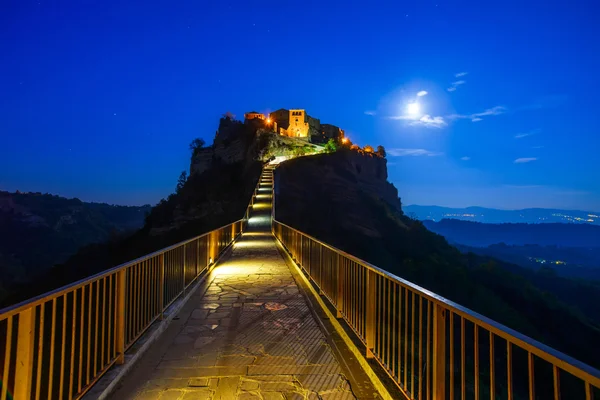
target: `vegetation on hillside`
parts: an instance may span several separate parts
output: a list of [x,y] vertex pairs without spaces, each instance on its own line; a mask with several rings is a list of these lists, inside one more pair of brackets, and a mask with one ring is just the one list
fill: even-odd
[[0,192],[0,280],[4,289],[0,289],[0,299],[7,295],[11,288],[18,284],[27,284],[57,263],[63,262],[82,246],[120,237],[134,231],[143,225],[145,216],[150,210],[150,206],[135,207],[83,202],[78,199],[69,199],[54,195],[37,193],[17,193]]

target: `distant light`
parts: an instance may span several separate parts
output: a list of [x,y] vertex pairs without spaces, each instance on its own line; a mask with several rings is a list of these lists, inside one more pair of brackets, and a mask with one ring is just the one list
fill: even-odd
[[349,139],[345,137],[341,139],[341,142],[344,144],[348,143]]
[[407,110],[409,114],[415,115],[419,113],[420,109],[420,108],[419,104],[415,102],[416,103],[412,103],[408,104]]
[[271,123],[271,119],[269,118],[267,118],[266,121],[267,123]]

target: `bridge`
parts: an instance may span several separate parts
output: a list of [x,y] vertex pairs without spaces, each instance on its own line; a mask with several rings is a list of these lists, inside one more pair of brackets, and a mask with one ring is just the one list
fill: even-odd
[[592,399],[600,394],[600,372],[595,369],[500,324],[329,245],[277,220],[274,208],[274,165],[265,167],[243,219],[0,311],[0,400],[43,399],[355,399],[496,399]]

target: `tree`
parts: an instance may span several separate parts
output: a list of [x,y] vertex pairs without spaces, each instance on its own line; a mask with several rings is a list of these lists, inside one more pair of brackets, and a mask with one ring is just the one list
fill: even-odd
[[177,183],[176,192],[179,193],[183,188],[187,180],[187,173],[184,169],[180,175]]
[[386,156],[386,152],[384,146],[380,145],[377,148],[377,152],[376,152],[380,157],[385,158]]
[[337,150],[337,145],[334,139],[329,139],[329,140],[325,145],[324,147],[326,152],[331,153],[336,152]]
[[205,143],[205,142],[203,139],[199,138],[195,138],[190,144],[190,150],[191,150],[193,155],[195,155],[198,151],[200,149],[204,147]]
[[232,122],[235,118],[235,115],[228,111],[222,115],[226,119],[232,120]]

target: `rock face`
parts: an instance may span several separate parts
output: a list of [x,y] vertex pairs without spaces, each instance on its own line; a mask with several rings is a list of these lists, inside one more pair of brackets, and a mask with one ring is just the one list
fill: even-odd
[[242,122],[228,118],[222,118],[212,146],[199,149],[193,154],[190,165],[190,175],[197,174],[201,174],[206,171],[217,165],[232,164],[242,161],[248,161],[256,158],[256,150],[255,141],[257,127],[256,124],[243,124]]
[[[386,159],[369,154],[346,150],[342,150],[335,153],[295,159],[283,163],[276,171],[276,207],[278,218],[296,220],[295,216],[309,213],[327,216],[334,207],[344,207],[344,217],[334,229],[342,231],[346,228],[358,229],[365,235],[376,237],[380,235],[373,219],[368,218],[369,210],[363,206],[365,196],[383,203],[394,212],[401,212],[401,205],[396,188],[387,181]],[[323,226],[324,230],[331,227]]]

